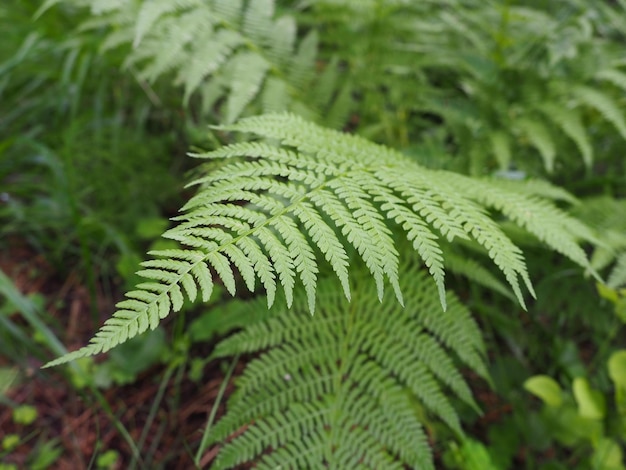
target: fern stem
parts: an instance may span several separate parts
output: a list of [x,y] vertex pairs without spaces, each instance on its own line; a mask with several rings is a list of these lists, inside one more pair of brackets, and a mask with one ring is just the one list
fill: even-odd
[[199,468],[202,455],[207,446],[210,432],[217,413],[217,411],[222,400],[227,386],[234,371],[235,367],[239,360],[240,354],[237,354],[232,360],[225,376],[222,381],[215,401],[205,427],[201,441],[195,456],[194,463]]
[[[176,367],[169,366],[166,370],[154,400],[150,409],[150,411],[143,428],[139,439],[136,446],[140,449],[143,447],[149,431],[156,415],[156,413],[163,398],[167,386]],[[133,458],[129,465],[129,470],[134,469],[137,463],[136,456],[133,456]]]
[[[345,333],[342,344],[341,360],[337,371],[335,375],[335,384],[334,389],[338,391],[338,395],[342,395],[346,390],[344,378],[347,372],[345,369],[346,365],[352,362],[349,357],[350,352],[351,334],[354,330],[353,326],[357,309],[356,303],[350,302],[347,306],[350,312],[347,323],[345,326]],[[329,468],[336,468],[333,464],[333,448],[338,440],[338,434],[341,429],[339,422],[343,412],[342,407],[344,397],[339,396],[334,401],[335,405],[333,410],[329,415],[330,437],[326,451],[327,453],[326,458]]]

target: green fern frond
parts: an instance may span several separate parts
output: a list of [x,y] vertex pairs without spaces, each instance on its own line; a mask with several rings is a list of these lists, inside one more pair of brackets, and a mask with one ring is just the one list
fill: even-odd
[[618,87],[626,91],[626,73],[616,69],[608,69],[602,70],[595,75],[596,79],[609,82]]
[[550,132],[546,127],[544,123],[542,123],[535,118],[531,119],[523,118],[515,122],[515,125],[521,130],[524,135],[539,152],[543,159],[545,168],[551,173],[554,169],[554,164],[556,153],[555,145]]
[[428,170],[399,153],[361,138],[325,129],[287,113],[246,119],[224,129],[258,135],[267,141],[233,144],[196,157],[214,160],[230,159],[219,169],[193,182],[200,190],[183,208],[184,214],[175,218],[180,224],[163,235],[182,244],[186,249],[151,252],[156,260],[145,262],[140,275],[149,280],[127,295],[129,299],[120,303],[117,311],[86,347],[50,363],[54,365],[83,356],[103,352],[159,323],[171,311],[180,310],[185,295],[193,300],[200,291],[204,300],[210,297],[213,286],[213,275],[217,275],[231,294],[235,295],[237,288],[235,267],[251,292],[258,278],[266,292],[268,306],[272,305],[280,283],[288,306],[292,303],[297,282],[304,287],[311,313],[315,310],[319,254],[333,268],[346,296],[350,298],[348,270],[352,250],[356,251],[374,279],[378,298],[382,300],[386,282],[391,285],[399,302],[404,303],[398,275],[399,254],[394,239],[394,230],[401,229],[430,271],[437,287],[441,304],[445,308],[444,265],[445,257],[438,240],[443,236],[450,242],[457,238],[473,240],[480,245],[503,273],[519,302],[524,305],[519,278],[534,295],[520,248],[514,245],[490,215],[488,209],[497,209],[513,222],[581,265],[588,266],[584,251],[576,244],[577,238],[593,239],[587,228],[563,213],[548,201],[524,193],[524,186],[495,180],[483,181],[448,172]]
[[605,94],[601,92],[588,87],[581,87],[575,87],[572,91],[575,97],[583,103],[590,107],[595,109],[603,115],[607,120],[613,124],[623,138],[626,139],[626,121],[622,112],[612,99]]
[[233,69],[231,88],[226,107],[225,120],[227,123],[231,123],[239,117],[244,109],[257,95],[261,87],[270,66],[264,58],[253,52],[243,52],[236,55],[230,64]]
[[[589,226],[595,228],[599,240],[595,242],[595,248],[591,260],[591,264],[594,269],[601,270],[614,263],[626,250],[626,200],[604,196],[588,198],[573,209],[573,214]],[[615,281],[621,275],[610,273],[608,282],[613,286]],[[618,268],[618,262],[614,269]]]
[[598,243],[598,239],[591,229],[581,222],[567,215],[545,200],[529,195],[524,182],[520,183],[512,181],[489,179],[489,184],[485,186],[474,179],[464,178],[459,179],[454,174],[455,185],[463,190],[463,193],[476,198],[483,204],[498,210],[516,224],[530,232],[553,249],[562,254],[581,266],[590,268],[587,256],[583,249],[578,244],[581,240]]
[[616,289],[619,287],[626,286],[626,252],[619,255],[615,264],[609,276],[607,283],[608,286]]
[[481,285],[510,299],[515,301],[515,298],[505,284],[503,283],[495,276],[483,265],[476,260],[463,255],[455,253],[452,251],[446,251],[446,256],[445,267],[450,271],[456,274],[461,275],[466,278],[471,282]]
[[151,28],[155,24],[159,18],[168,13],[172,13],[189,8],[200,6],[201,0],[151,0],[153,1],[143,2],[140,6],[136,21],[134,34],[133,47],[137,48],[141,41]]
[[581,154],[586,165],[590,167],[593,160],[593,150],[588,138],[587,133],[583,125],[580,113],[577,109],[566,109],[554,103],[545,103],[538,108],[540,110],[576,144]]
[[493,153],[495,156],[501,169],[508,169],[511,161],[511,145],[509,137],[504,131],[493,131],[489,133],[489,139],[491,143]]
[[320,115],[324,108],[315,109],[315,103],[307,98],[315,86],[316,64],[318,43],[316,32],[312,31],[298,39],[297,24],[293,16],[276,14],[274,0],[233,1],[215,0],[163,0],[111,2],[106,9],[96,8],[96,0],[64,0],[93,8],[93,18],[82,25],[82,29],[110,30],[103,42],[102,51],[125,45],[131,46],[123,65],[137,71],[141,79],[153,82],[168,74],[174,74],[174,82],[184,87],[184,101],[187,105],[195,93],[207,100],[201,107],[207,113],[214,113],[216,104],[223,105],[223,122],[234,122],[250,105],[262,103],[265,111],[277,111],[293,110],[306,117]]
[[[261,468],[295,465],[316,468],[326,462],[331,468],[402,468],[402,464],[417,468],[433,468],[432,456],[416,405],[444,422],[457,432],[462,432],[449,396],[455,396],[476,409],[470,389],[455,364],[454,356],[485,377],[485,351],[478,328],[466,309],[452,295],[448,296],[448,311],[441,312],[437,291],[418,266],[403,262],[400,268],[403,289],[406,293],[406,307],[402,308],[394,302],[379,303],[377,296],[368,286],[370,274],[353,270],[354,299],[349,304],[332,280],[326,279],[320,289],[319,307],[315,316],[306,316],[307,302],[306,295],[296,295],[292,309],[281,308],[271,312],[269,318],[248,326],[241,332],[221,342],[213,353],[216,357],[267,350],[259,358],[251,362],[237,382],[237,389],[230,401],[227,413],[210,432],[211,442],[225,442],[229,436],[245,426],[245,432],[222,447],[213,468],[232,468],[244,462],[253,461]],[[228,308],[234,311],[245,309],[252,315],[264,306],[259,301],[231,303]]]
[[580,201],[569,192],[544,180],[538,179],[528,179],[521,182],[512,183],[517,186],[518,186],[519,190],[525,194],[531,194],[540,198],[564,202],[571,205],[576,206],[580,204]]

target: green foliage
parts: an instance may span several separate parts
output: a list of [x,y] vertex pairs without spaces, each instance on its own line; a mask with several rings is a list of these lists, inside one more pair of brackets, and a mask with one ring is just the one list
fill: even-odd
[[18,407],[13,410],[13,420],[15,423],[28,425],[32,423],[36,419],[37,415],[37,411],[34,407],[27,405],[23,405]]
[[[623,14],[620,7],[611,8],[598,2],[582,7],[573,2],[551,2],[533,6],[511,2],[469,2],[456,2],[455,9],[443,10],[433,8],[430,15],[419,20],[419,30],[429,32],[418,40],[419,50],[429,57],[433,71],[445,79],[448,86],[440,87],[425,97],[427,108],[443,117],[459,149],[466,154],[470,172],[480,173],[493,168],[507,169],[514,163],[518,168],[533,169],[536,155],[540,156],[547,171],[554,172],[556,160],[566,158],[556,152],[566,153],[567,140],[574,144],[588,168],[594,159],[591,133],[588,129],[606,119],[618,131],[622,139],[626,137],[624,116],[616,100],[624,83],[617,78],[624,76],[620,51],[602,37],[608,16]],[[623,36],[623,30],[612,29],[611,33]],[[478,25],[490,25],[487,29]]]
[[[268,115],[244,120],[228,129],[259,135],[282,145],[259,142],[234,144],[203,155],[211,159],[237,159],[193,183],[203,185],[202,190],[185,205],[186,214],[178,217],[179,225],[164,235],[190,248],[179,250],[163,250],[151,253],[160,258],[142,263],[145,268],[137,274],[149,280],[127,294],[128,299],[118,304],[118,310],[86,347],[47,365],[53,365],[105,351],[159,324],[170,312],[181,310],[185,295],[192,301],[200,294],[204,301],[209,301],[213,287],[211,267],[232,295],[236,294],[235,266],[251,292],[258,277],[266,291],[268,307],[273,304],[278,282],[283,288],[287,305],[291,306],[296,278],[300,280],[306,291],[310,311],[314,312],[318,267],[317,249],[336,273],[347,299],[351,297],[348,285],[349,248],[356,250],[374,278],[379,299],[383,297],[385,278],[391,285],[399,302],[404,303],[398,279],[398,254],[390,227],[401,229],[427,266],[437,285],[442,306],[445,310],[443,254],[437,241],[439,237],[467,239],[483,247],[504,275],[520,303],[524,304],[519,279],[533,292],[522,254],[485,211],[490,208],[496,209],[554,249],[561,252],[583,266],[588,266],[585,254],[577,244],[577,238],[594,239],[589,230],[545,200],[537,197],[522,184],[512,182],[482,181],[447,172],[429,170],[416,165],[402,155],[359,138],[326,130],[290,115]],[[250,206],[242,206],[239,201],[247,201]]]
[[159,207],[175,195],[177,170],[170,153],[173,149],[170,142],[173,132],[161,133],[165,126],[171,127],[171,114],[156,110],[134,78],[121,74],[117,56],[101,56],[97,50],[103,35],[96,33],[68,35],[68,29],[87,17],[72,8],[56,8],[36,22],[31,19],[36,6],[12,0],[0,7],[5,36],[0,47],[0,94],[5,112],[0,117],[0,235],[12,239],[19,237],[44,254],[60,272],[72,267],[76,258],[82,262],[82,270],[90,279],[94,263],[110,273],[110,253],[128,253],[137,251],[136,240],[131,236],[138,216],[157,216]]
[[[224,419],[207,431],[211,445],[221,446],[215,467],[228,469],[250,460],[264,466],[371,468],[433,467],[430,444],[441,439],[438,420],[454,432],[458,445],[445,444],[444,465],[461,468],[511,468],[516,464],[546,468],[540,458],[517,462],[519,450],[544,452],[554,436],[563,445],[585,442],[571,460],[596,467],[619,458],[615,431],[604,425],[607,388],[581,378],[595,365],[586,363],[578,343],[599,348],[595,364],[604,363],[619,335],[609,302],[602,302],[584,273],[606,272],[607,286],[600,284],[601,295],[619,307],[626,275],[624,192],[626,174],[622,154],[626,125],[622,110],[626,76],[622,45],[626,37],[625,2],[459,0],[410,2],[402,0],[274,0],[47,0],[38,17],[58,28],[30,35],[12,27],[0,66],[0,93],[12,99],[8,118],[0,117],[0,129],[23,139],[0,138],[1,156],[28,156],[0,160],[0,181],[7,183],[9,202],[0,207],[4,235],[42,230],[34,241],[66,239],[70,248],[79,240],[85,266],[94,250],[103,261],[111,243],[125,255],[117,265],[128,281],[138,255],[131,241],[150,242],[150,235],[166,230],[157,210],[175,184],[166,153],[186,146],[198,122],[219,123],[194,156],[204,161],[191,178],[195,190],[175,222],[139,273],[140,281],[87,346],[48,364],[54,365],[113,349],[113,361],[98,368],[105,381],[126,381],[159,357],[149,342],[125,343],[199,299],[214,300],[210,314],[195,320],[187,330],[193,341],[226,334],[212,357],[254,357],[239,378]],[[487,433],[493,447],[461,435],[462,409],[476,407],[460,366],[487,378],[481,332],[490,340],[495,387],[516,407],[516,414],[502,418]],[[526,384],[546,402],[547,417],[531,413],[520,382],[537,371],[547,374]],[[48,134],[37,127],[49,117],[73,120]],[[480,317],[480,332],[461,303],[445,287],[452,287]],[[579,196],[536,178],[547,175]],[[562,393],[559,383],[573,382],[574,395]],[[571,432],[576,425],[594,434],[593,439]],[[99,174],[97,181],[84,185],[82,174]],[[204,355],[193,372],[200,379]],[[222,300],[222,290],[240,299]],[[19,10],[0,7],[4,17]],[[67,22],[80,28],[70,36]],[[350,130],[361,138],[330,130]],[[617,408],[624,395],[616,388]],[[178,333],[186,318],[179,314]]]
[[[108,32],[101,45],[102,52],[123,46],[125,52],[124,67],[136,71],[140,79],[152,83],[164,75],[174,75],[174,83],[184,88],[184,100],[206,115],[212,115],[215,106],[220,108],[221,122],[234,122],[252,102],[256,109],[265,112],[296,110],[311,117],[324,110],[324,106],[316,107],[307,98],[313,83],[317,50],[317,34],[312,32],[304,37],[299,37],[294,15],[277,13],[274,0],[237,1],[227,0],[190,0],[173,2],[168,0],[119,2],[106,4],[88,0],[72,0],[64,3],[91,8],[92,17],[82,25],[82,29],[88,31],[104,29]],[[55,0],[44,5],[43,11],[59,1]]]
[[450,450],[446,455],[447,460],[451,461],[447,464],[447,468],[457,468],[463,470],[496,470],[499,468],[493,462],[486,447],[479,442],[465,438],[459,447],[456,443],[452,443]]
[[[213,354],[217,357],[246,353],[262,352],[238,379],[238,390],[229,401],[227,413],[210,432],[210,442],[225,442],[212,468],[233,468],[247,461],[256,461],[259,468],[273,468],[278,465],[313,468],[325,465],[335,468],[354,468],[361,465],[373,468],[401,468],[402,463],[413,468],[433,468],[424,427],[424,415],[438,418],[460,434],[461,428],[452,398],[459,399],[477,409],[469,388],[457,367],[453,357],[485,378],[485,352],[478,328],[466,309],[452,296],[448,296],[446,313],[441,311],[437,290],[419,265],[405,263],[399,266],[406,306],[386,302],[381,306],[366,270],[352,269],[353,300],[347,303],[340,286],[330,278],[320,282],[320,300],[314,316],[307,315],[308,301],[305,295],[296,294],[291,309],[282,304],[263,315],[263,300],[229,303],[224,315],[243,313],[249,319],[243,330],[221,342]],[[236,432],[238,437],[226,439]]]
[[[37,470],[43,470],[49,468],[57,462],[62,452],[57,439],[45,440],[40,439],[36,444],[34,449],[28,457],[26,464],[28,467]],[[0,457],[4,459],[8,456],[10,459],[12,453],[18,448],[33,437],[31,433],[22,435],[10,433],[6,433],[3,437],[0,443]],[[37,409],[29,405],[21,405],[13,408],[12,421],[22,429],[27,430],[28,426],[32,426],[38,415]],[[0,468],[8,470],[19,468],[10,463],[0,463]]]
[[608,405],[606,395],[592,387],[588,379],[584,377],[576,377],[572,383],[573,400],[564,392],[556,381],[546,376],[537,376],[529,378],[524,385],[527,390],[543,400],[545,405],[541,415],[542,420],[549,429],[551,434],[550,438],[554,438],[568,447],[579,447],[584,443],[590,444],[594,450],[588,458],[588,467],[597,470],[624,470],[622,447],[626,440],[626,415],[624,411],[624,389],[626,374],[626,351],[622,350],[613,353],[608,361],[608,372],[615,388],[615,399],[613,404]]
[[[214,0],[101,2],[94,0],[51,0],[47,4],[62,3],[90,8],[92,16],[81,29],[109,31],[100,50],[123,48],[126,66],[151,83],[165,75],[174,75],[174,83],[184,86],[184,101],[205,116],[216,116],[221,123],[231,123],[244,113],[289,110],[334,128],[350,124],[365,136],[406,148],[413,141],[431,139],[438,153],[459,152],[453,166],[479,174],[514,166],[536,172],[540,160],[548,172],[554,172],[556,161],[576,162],[566,154],[578,152],[588,168],[594,160],[594,134],[599,127],[607,136],[606,125],[614,126],[621,145],[626,135],[626,122],[617,98],[626,86],[621,50],[604,37],[625,38],[626,26],[615,19],[623,9],[599,3],[583,7],[573,0],[532,5],[495,1],[455,1],[443,10],[439,2],[372,1],[362,2],[315,0],[280,8],[273,0],[233,1]],[[433,124],[443,121],[445,132],[433,139]]]
[[595,250],[591,259],[592,265],[597,269],[604,269],[612,266],[607,277],[607,285],[613,289],[626,285],[626,200],[604,196],[585,199],[582,204],[574,210],[574,215],[597,229],[601,242]]
[[99,469],[115,469],[118,464],[119,457],[119,453],[114,450],[109,450],[100,455],[96,460],[96,467]]

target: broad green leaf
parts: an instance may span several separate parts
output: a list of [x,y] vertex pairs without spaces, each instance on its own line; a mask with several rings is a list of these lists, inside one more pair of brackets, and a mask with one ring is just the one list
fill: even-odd
[[562,390],[558,383],[555,380],[548,376],[542,375],[538,375],[532,377],[525,381],[524,386],[526,390],[544,401],[545,404],[552,407],[559,407],[562,403]]
[[591,419],[603,419],[606,414],[606,405],[604,397],[601,392],[592,389],[587,379],[582,377],[577,377],[573,383],[573,393],[578,406],[579,414],[583,417]]

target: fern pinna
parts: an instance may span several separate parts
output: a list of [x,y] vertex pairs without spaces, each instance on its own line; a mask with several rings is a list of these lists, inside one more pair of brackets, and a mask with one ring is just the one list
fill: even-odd
[[394,230],[402,230],[427,267],[438,289],[441,304],[445,310],[444,255],[439,240],[468,239],[480,245],[501,270],[520,303],[524,304],[520,280],[533,292],[521,251],[504,233],[487,209],[495,209],[554,249],[587,267],[586,257],[576,240],[594,238],[587,228],[566,215],[540,195],[550,193],[533,184],[477,180],[452,173],[425,169],[401,154],[358,137],[328,130],[287,113],[245,119],[224,129],[258,135],[263,141],[236,143],[196,157],[214,160],[229,159],[222,167],[191,183],[200,186],[199,192],[185,206],[178,225],[163,235],[179,242],[185,249],[150,252],[155,258],[142,264],[146,268],[138,273],[147,280],[131,292],[88,345],[48,364],[55,365],[83,356],[101,353],[159,324],[170,312],[181,309],[185,295],[193,301],[199,294],[205,302],[211,297],[215,273],[233,296],[237,292],[237,270],[248,290],[254,291],[258,280],[266,291],[268,307],[273,304],[278,285],[282,286],[287,306],[291,305],[297,280],[304,286],[310,311],[314,312],[320,257],[324,258],[337,276],[346,297],[350,300],[349,261],[352,249],[361,257],[375,281],[378,298],[382,299],[386,282],[391,285],[400,304],[404,302],[398,274],[399,255],[394,240]]
[[479,330],[466,308],[452,295],[447,296],[448,311],[442,313],[437,290],[422,267],[405,259],[400,265],[401,285],[406,298],[404,309],[396,302],[380,302],[371,286],[371,275],[365,270],[355,269],[351,276],[353,299],[349,303],[335,282],[327,278],[321,281],[318,307],[314,316],[306,315],[308,301],[301,291],[295,295],[291,310],[282,303],[267,314],[259,314],[264,300],[230,302],[223,314],[242,316],[251,321],[244,330],[221,342],[215,350],[214,357],[265,351],[251,363],[237,380],[237,391],[230,399],[227,413],[209,433],[209,443],[224,443],[211,469],[235,468],[244,462],[254,461],[257,468],[406,468],[434,469],[427,435],[421,422],[424,416],[437,417],[460,434],[462,429],[450,398],[460,399],[477,410],[470,390],[455,364],[455,358],[485,378],[484,348]]

